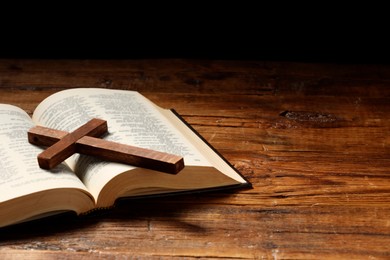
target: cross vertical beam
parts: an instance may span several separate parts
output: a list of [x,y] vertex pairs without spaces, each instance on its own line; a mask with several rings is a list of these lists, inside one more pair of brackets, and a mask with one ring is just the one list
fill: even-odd
[[132,146],[109,141],[95,137],[100,136],[108,131],[106,121],[99,119],[93,119],[71,133],[39,126],[35,126],[28,131],[28,139],[30,143],[37,145],[50,146],[47,150],[38,155],[38,161],[41,168],[47,169],[51,169],[76,152],[97,157],[101,159],[111,161],[129,164],[134,166],[146,168],[163,172],[175,174],[184,168],[184,159],[180,156],[162,152]]

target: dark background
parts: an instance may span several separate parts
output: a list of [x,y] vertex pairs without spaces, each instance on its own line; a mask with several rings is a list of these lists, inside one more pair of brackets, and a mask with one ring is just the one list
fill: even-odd
[[322,6],[306,6],[302,8],[282,5],[275,7],[252,5],[209,6],[191,3],[184,6],[173,6],[161,8],[152,4],[141,7],[116,7],[101,5],[98,11],[94,10],[95,6],[85,9],[61,7],[50,11],[16,13],[9,18],[5,18],[1,25],[0,58],[67,59],[136,59],[173,58],[266,60],[285,61],[357,63],[390,63],[388,32],[389,28],[388,15],[382,15],[379,8],[372,10],[364,6],[356,10],[354,5],[343,9],[338,6],[329,8]]

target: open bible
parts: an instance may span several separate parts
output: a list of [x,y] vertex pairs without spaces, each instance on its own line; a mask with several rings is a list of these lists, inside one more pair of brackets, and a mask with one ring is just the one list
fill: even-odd
[[[77,88],[58,92],[43,100],[34,111],[32,118],[20,108],[5,104],[0,104],[0,227],[9,225],[66,211],[73,211],[80,215],[96,209],[112,207],[118,198],[158,195],[243,187],[250,187],[250,183],[183,120],[175,111],[159,107],[136,91],[115,90],[92,88]],[[184,169],[174,175],[144,168],[101,160],[91,156],[76,154],[51,170],[43,170],[38,166],[37,155],[44,149],[28,143],[27,132],[31,127],[38,125],[70,132],[92,118],[104,118],[108,123],[108,132],[103,139],[182,156],[185,163]]]

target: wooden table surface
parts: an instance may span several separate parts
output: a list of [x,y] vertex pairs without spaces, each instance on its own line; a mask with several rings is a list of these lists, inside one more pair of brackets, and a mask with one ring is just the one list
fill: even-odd
[[80,258],[139,259],[147,258],[268,259],[301,258],[390,259],[390,65],[325,64],[249,61],[151,60],[0,60],[0,102],[19,106],[31,114],[39,102],[49,95],[63,89],[75,87],[98,87],[137,90],[160,106],[175,109],[240,171],[254,185],[251,190],[228,191],[129,201],[121,203],[114,209],[102,214],[80,218],[69,215],[60,216],[6,228],[0,230],[0,258],[37,259],[53,258],[70,259]]

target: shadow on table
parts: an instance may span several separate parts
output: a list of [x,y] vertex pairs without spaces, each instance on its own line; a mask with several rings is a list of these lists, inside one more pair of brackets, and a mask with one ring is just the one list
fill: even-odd
[[30,239],[40,238],[48,236],[64,236],[77,233],[82,234],[83,231],[87,232],[99,228],[103,225],[110,225],[118,227],[125,226],[131,227],[134,225],[140,225],[140,222],[163,221],[187,232],[207,233],[207,230],[201,226],[189,223],[182,220],[183,214],[193,214],[194,210],[200,209],[201,205],[214,204],[218,204],[218,201],[224,200],[228,197],[232,195],[222,191],[216,191],[211,193],[191,194],[187,194],[179,196],[172,196],[156,197],[137,199],[125,199],[118,201],[112,209],[98,211],[82,216],[77,216],[74,212],[70,212],[22,223],[2,228],[0,228],[0,245],[8,245],[13,242],[18,241],[26,241]]

